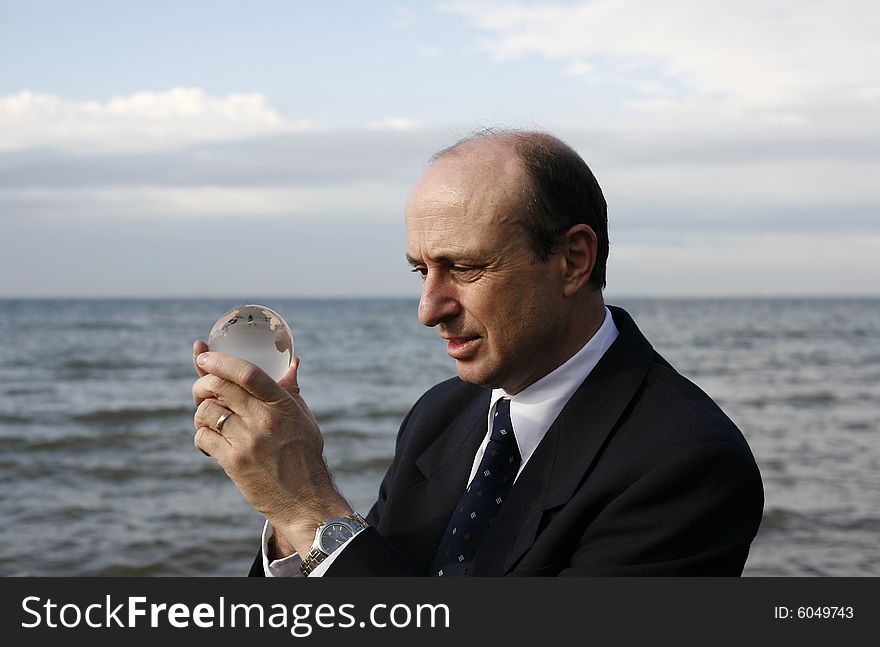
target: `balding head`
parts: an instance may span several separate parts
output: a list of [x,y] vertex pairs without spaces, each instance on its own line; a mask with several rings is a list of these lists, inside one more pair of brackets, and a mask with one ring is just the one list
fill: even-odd
[[482,167],[472,167],[474,171],[493,172],[489,165],[505,157],[512,158],[501,164],[500,169],[515,160],[522,170],[524,182],[519,193],[522,201],[517,213],[522,217],[521,224],[527,229],[532,249],[539,259],[546,260],[559,241],[561,234],[576,224],[584,223],[594,231],[598,242],[597,257],[589,283],[594,288],[600,290],[605,287],[609,244],[606,202],[595,176],[577,152],[555,136],[542,132],[532,131],[488,129],[462,139],[435,154],[430,161],[432,165],[444,159],[454,158],[463,163],[479,157],[484,160]]

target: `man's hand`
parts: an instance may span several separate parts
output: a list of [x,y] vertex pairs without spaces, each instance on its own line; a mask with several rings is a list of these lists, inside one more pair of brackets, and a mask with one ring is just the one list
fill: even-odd
[[[194,419],[196,447],[217,460],[248,502],[270,522],[275,529],[277,558],[295,551],[304,557],[310,549],[317,526],[325,520],[351,514],[351,509],[335,488],[323,459],[323,438],[313,415],[300,395],[297,380],[298,358],[294,357],[286,374],[277,383],[254,364],[224,353],[209,352],[203,341],[197,341],[193,347],[194,364],[200,377],[193,385],[192,393],[197,409]],[[231,413],[222,425],[222,432],[217,431],[218,419]]]

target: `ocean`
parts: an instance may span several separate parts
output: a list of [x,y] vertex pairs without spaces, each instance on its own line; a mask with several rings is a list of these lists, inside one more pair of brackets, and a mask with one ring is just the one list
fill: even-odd
[[[3,316],[0,354],[0,576],[233,576],[246,574],[258,545],[262,519],[247,505],[216,463],[193,448],[191,342],[206,337],[217,317],[235,304],[259,302],[280,312],[293,328],[302,392],[324,430],[326,456],[339,488],[354,507],[366,515],[391,457],[398,426],[411,405],[430,386],[455,374],[437,333],[418,324],[415,300],[297,300],[248,298],[239,300],[0,300]],[[743,431],[762,471],[766,497],[764,518],[745,569],[746,576],[880,576],[880,299],[632,299],[608,300],[627,309],[658,351],[680,371],[709,393]]]

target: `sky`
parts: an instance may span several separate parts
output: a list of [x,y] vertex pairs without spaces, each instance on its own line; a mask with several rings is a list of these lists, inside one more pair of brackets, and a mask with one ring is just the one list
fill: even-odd
[[572,2],[223,2],[0,1],[0,297],[280,297],[417,296],[420,283],[405,263],[404,203],[431,154],[481,127],[536,128],[554,133],[577,149],[594,171],[608,201],[611,244],[606,294],[625,296],[880,295],[880,8],[871,0],[599,0]]

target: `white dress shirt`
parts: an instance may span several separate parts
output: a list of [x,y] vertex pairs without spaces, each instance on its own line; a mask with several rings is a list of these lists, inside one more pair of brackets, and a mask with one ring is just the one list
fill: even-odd
[[[591,339],[576,353],[558,368],[515,395],[509,395],[502,389],[493,389],[487,414],[487,432],[475,455],[468,483],[473,480],[491,436],[492,420],[496,403],[503,397],[510,399],[510,409],[511,421],[521,457],[521,462],[517,478],[552,424],[570,398],[587,377],[617,337],[618,332],[610,312],[606,306],[603,323]],[[268,542],[274,531],[267,521],[263,530],[262,553],[265,576],[301,576],[299,556],[295,554],[280,560],[269,561],[268,556]],[[335,551],[309,575],[314,577],[323,575],[335,559],[356,538],[355,536]]]

